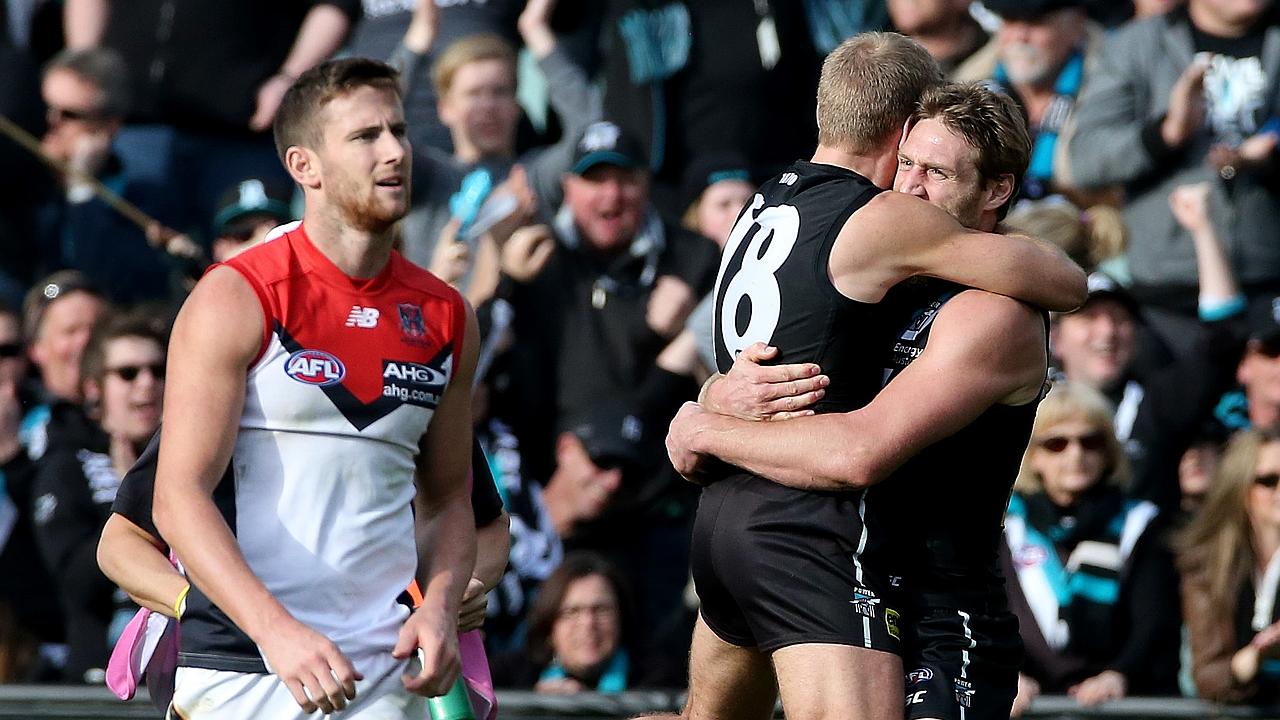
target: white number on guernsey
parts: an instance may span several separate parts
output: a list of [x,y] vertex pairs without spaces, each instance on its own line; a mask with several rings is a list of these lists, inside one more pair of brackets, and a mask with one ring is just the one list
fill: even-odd
[[[761,208],[765,199],[756,193],[748,210],[741,216],[729,235],[722,258],[721,275],[717,284],[717,297],[728,265],[739,253],[739,247],[749,234],[751,238],[742,259],[742,265],[729,281],[724,293],[720,321],[722,339],[731,357],[756,341],[768,343],[777,327],[780,315],[780,290],[775,275],[791,253],[798,237],[800,220],[795,206],[783,205]],[[739,334],[737,320],[739,308],[745,297],[750,303],[750,316],[744,331]],[[767,242],[769,247],[761,255],[761,249]],[[752,234],[753,227],[759,229]]]

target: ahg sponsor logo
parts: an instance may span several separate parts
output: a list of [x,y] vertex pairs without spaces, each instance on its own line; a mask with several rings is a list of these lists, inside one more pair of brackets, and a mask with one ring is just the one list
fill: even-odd
[[425,364],[403,361],[383,360],[383,396],[396,399],[406,403],[430,409],[435,409],[452,374],[452,355],[445,353],[443,362],[437,367]]
[[285,372],[296,381],[313,386],[324,387],[340,383],[345,376],[345,367],[337,357],[325,351],[304,349],[291,354],[284,365]]
[[419,385],[436,386],[442,387],[448,380],[447,375],[439,370],[423,364],[394,361],[385,361],[383,376],[384,380],[389,379],[403,381]]

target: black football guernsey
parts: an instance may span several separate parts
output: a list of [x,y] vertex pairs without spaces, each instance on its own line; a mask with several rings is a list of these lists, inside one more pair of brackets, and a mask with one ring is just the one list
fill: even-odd
[[[804,491],[786,487],[732,467],[723,478],[705,487],[694,524],[691,563],[704,621],[725,642],[767,651],[802,643],[838,643],[897,653],[900,633],[894,590],[892,550],[868,529],[864,491]],[[831,381],[818,412],[849,412],[868,402],[880,388],[887,348],[877,305],[856,302],[841,295],[830,279],[829,258],[835,241],[851,216],[881,191],[867,179],[844,168],[801,161],[762,186],[739,217],[726,244],[715,291],[715,352],[719,371],[728,371],[737,352],[758,341],[780,348],[776,363],[818,362]]]

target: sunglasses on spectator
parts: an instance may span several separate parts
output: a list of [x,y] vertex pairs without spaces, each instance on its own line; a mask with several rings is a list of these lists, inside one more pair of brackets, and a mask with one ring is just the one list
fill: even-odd
[[1255,484],[1269,489],[1275,489],[1280,482],[1280,473],[1269,473],[1255,476],[1254,481]]
[[1039,445],[1048,452],[1055,453],[1060,453],[1066,450],[1073,442],[1079,444],[1082,450],[1091,451],[1100,451],[1106,447],[1106,436],[1102,431],[1079,436],[1050,436],[1039,441]]
[[14,342],[15,343],[4,343],[0,344],[0,359],[20,357],[24,351],[23,344]]
[[155,380],[162,380],[165,378],[166,368],[164,363],[157,363],[156,364],[136,365],[124,365],[117,367],[107,369],[107,373],[116,375],[126,382],[134,382],[144,369],[148,371]]

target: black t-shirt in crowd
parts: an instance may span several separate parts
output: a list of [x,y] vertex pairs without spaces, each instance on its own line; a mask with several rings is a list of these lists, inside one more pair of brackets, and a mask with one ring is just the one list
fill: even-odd
[[1191,29],[1195,52],[1213,54],[1204,78],[1205,122],[1217,142],[1233,146],[1255,133],[1268,119],[1263,115],[1275,78],[1268,78],[1262,62],[1262,52],[1268,25],[1261,22],[1240,38],[1225,38],[1212,35],[1197,29],[1193,23]]
[[133,93],[132,122],[160,122],[188,129],[248,134],[259,86],[279,70],[292,46],[307,12],[316,4],[333,5],[345,13],[353,24],[360,19],[359,0],[173,0],[129,0],[110,3],[102,44],[119,52],[126,61]]

